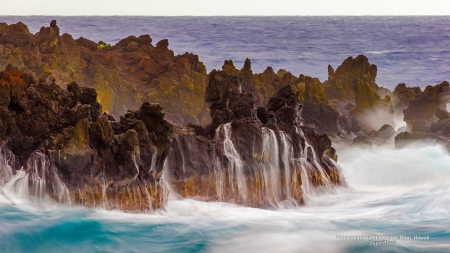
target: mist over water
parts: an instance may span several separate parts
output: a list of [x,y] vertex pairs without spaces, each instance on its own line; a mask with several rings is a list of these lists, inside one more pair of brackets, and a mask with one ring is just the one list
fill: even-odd
[[[6,188],[0,196],[0,252],[50,252],[73,251],[106,252],[310,252],[396,252],[447,252],[450,245],[450,157],[442,146],[418,143],[403,149],[393,149],[385,147],[376,147],[372,149],[338,147],[340,165],[349,187],[338,187],[335,192],[311,195],[306,200],[306,205],[296,208],[269,210],[256,209],[223,202],[204,202],[192,199],[182,199],[172,192],[164,210],[158,210],[151,214],[135,214],[65,205],[49,202],[44,207],[33,204],[23,196],[9,195]],[[349,236],[397,236],[395,245],[373,246],[366,240],[337,239],[336,235]],[[398,236],[429,236],[429,240],[400,240]]]

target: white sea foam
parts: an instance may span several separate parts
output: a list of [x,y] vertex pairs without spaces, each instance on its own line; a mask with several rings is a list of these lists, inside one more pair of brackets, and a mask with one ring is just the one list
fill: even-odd
[[365,53],[369,54],[373,54],[377,55],[382,54],[392,54],[401,53],[405,53],[408,51],[404,50],[397,50],[393,49],[395,50],[386,50],[372,51],[368,51]]
[[450,202],[450,157],[442,146],[425,146],[418,144],[403,149],[376,148],[372,151],[366,149],[354,148],[339,151],[341,165],[349,186],[337,188],[336,193],[310,197],[306,206],[292,209],[275,211],[250,208],[228,203],[216,202],[203,202],[191,199],[170,200],[164,210],[152,216],[144,215],[135,216],[118,212],[97,211],[92,217],[98,218],[133,222],[137,221],[152,224],[168,223],[181,225],[183,233],[202,233],[207,230],[213,234],[208,240],[207,252],[338,252],[358,245],[365,248],[368,244],[368,240],[338,240],[335,235],[349,235],[362,236],[385,235],[395,236],[412,233],[435,236],[435,241],[412,241],[398,240],[396,245],[386,249],[394,250],[403,247],[419,250],[430,249],[441,251],[450,245],[446,240],[437,238],[442,231],[448,231]]
[[[155,252],[177,252],[200,245],[205,252],[340,252],[357,251],[355,247],[371,250],[367,240],[338,240],[335,235],[360,236],[387,235],[393,236],[413,234],[429,235],[432,240],[422,241],[397,240],[396,245],[383,248],[388,251],[407,250],[444,252],[450,246],[448,234],[450,230],[450,157],[445,149],[438,145],[428,145],[414,144],[403,149],[375,148],[371,150],[356,148],[338,149],[339,162],[349,187],[337,187],[335,193],[326,193],[310,196],[306,205],[301,207],[274,211],[245,207],[230,203],[218,202],[205,202],[172,196],[163,210],[157,210],[152,214],[133,214],[116,211],[63,206],[44,211],[27,209],[21,211],[38,218],[27,221],[41,226],[43,221],[50,224],[58,224],[68,222],[97,222],[103,226],[103,232],[120,233],[132,233],[136,236],[131,246],[118,246],[118,250],[138,251],[148,248],[147,243],[151,241]],[[18,228],[13,224],[8,223],[2,230],[5,234]],[[5,207],[6,203],[0,203],[0,209]],[[94,231],[86,231],[87,236]],[[21,204],[15,208],[22,208]]]

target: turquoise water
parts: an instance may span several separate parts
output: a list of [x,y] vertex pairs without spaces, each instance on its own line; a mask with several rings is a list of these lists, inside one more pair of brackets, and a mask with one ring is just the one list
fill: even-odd
[[[333,193],[308,195],[304,207],[280,210],[263,210],[239,206],[231,203],[205,202],[189,199],[182,199],[172,192],[165,210],[159,210],[151,214],[134,214],[50,203],[39,208],[25,197],[10,195],[6,188],[0,199],[0,252],[7,252],[291,252],[448,252],[450,245],[450,157],[442,147],[416,145],[399,150],[376,148],[372,150],[339,147],[339,161],[349,186],[340,188]],[[370,240],[375,241],[374,236],[384,237],[376,240],[396,241],[393,245],[370,245]],[[371,239],[338,239],[337,236],[365,236]],[[429,237],[425,240],[413,239],[413,235]],[[401,239],[400,236],[411,236],[411,239]]]

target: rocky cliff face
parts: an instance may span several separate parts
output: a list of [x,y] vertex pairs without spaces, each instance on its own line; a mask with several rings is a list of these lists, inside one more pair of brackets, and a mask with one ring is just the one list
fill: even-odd
[[167,198],[169,184],[175,192],[187,197],[194,197],[210,200],[231,201],[248,206],[270,208],[303,203],[304,197],[320,188],[332,191],[336,185],[344,183],[336,163],[337,156],[326,133],[318,136],[315,129],[301,124],[299,116],[300,108],[299,95],[290,84],[283,87],[272,96],[264,107],[256,107],[254,93],[246,93],[242,88],[240,78],[225,71],[214,71],[209,74],[206,99],[210,106],[212,122],[205,126],[191,124],[187,129],[165,121],[162,105],[144,102],[138,110],[128,112],[117,121],[112,114],[102,113],[102,107],[97,100],[98,95],[95,89],[80,86],[73,82],[62,88],[55,83],[54,79],[44,76],[37,80],[32,76],[10,66],[0,74],[0,86],[2,90],[0,100],[0,120],[2,144],[2,181],[14,181],[14,191],[27,191],[39,201],[47,194],[57,201],[74,203],[89,206],[132,211],[147,211],[162,207]]
[[338,120],[338,124],[341,130],[340,136],[346,136],[349,134],[353,134],[357,136],[367,136],[369,131],[376,131],[386,124],[394,126],[393,117],[393,109],[390,96],[386,95],[383,99],[379,95],[384,92],[375,82],[377,71],[377,66],[369,63],[367,57],[360,55],[355,58],[349,57],[334,71],[330,65],[328,68],[329,78],[323,84],[326,96],[330,101],[331,106],[339,112],[340,116]]
[[[37,76],[48,76],[55,79],[56,83],[63,86],[75,80],[80,86],[95,87],[104,112],[110,113],[118,117],[126,113],[127,109],[137,109],[146,100],[159,103],[165,108],[166,118],[184,127],[189,123],[205,125],[210,122],[210,113],[204,99],[208,82],[205,68],[196,55],[188,53],[176,56],[168,47],[168,40],[162,40],[153,47],[151,37],[147,35],[137,37],[131,36],[122,40],[115,45],[108,45],[102,42],[96,43],[84,38],[74,39],[68,34],[60,35],[56,21],[52,21],[49,27],[44,27],[35,35],[29,33],[28,28],[22,23],[10,25],[2,24],[0,29],[1,67],[10,63]],[[238,78],[243,91],[255,94],[255,106],[264,106],[272,94],[288,83],[293,85],[294,90],[298,91],[300,101],[303,105],[302,116],[305,124],[314,126],[319,133],[327,133],[334,138],[351,141],[357,135],[369,135],[365,130],[376,131],[385,124],[393,125],[390,96],[382,100],[378,94],[380,90],[375,82],[377,67],[369,62],[367,57],[361,55],[355,58],[349,57],[335,70],[329,65],[329,79],[322,84],[318,79],[301,76],[297,77],[285,70],[279,70],[276,74],[270,66],[262,73],[253,73],[250,60],[248,58],[241,69],[237,69],[231,60],[224,62],[223,71]],[[384,119],[371,122],[368,118],[381,115]]]
[[[392,94],[386,92],[384,88],[379,88],[375,82],[377,67],[369,62],[366,56],[361,55],[355,58],[349,57],[335,70],[329,65],[329,79],[322,83],[319,79],[303,75],[296,77],[282,69],[276,74],[270,67],[261,74],[255,74],[253,79],[256,86],[256,97],[264,97],[265,91],[288,84],[292,85],[293,89],[298,92],[299,101],[303,104],[301,115],[303,124],[313,126],[319,134],[326,133],[337,141],[352,142],[356,137],[370,139],[373,134],[386,124],[394,126],[393,117],[393,108],[391,100]],[[258,105],[258,101],[267,101],[268,97],[265,99],[256,99]],[[257,87],[265,87],[264,90]]]
[[418,88],[408,88],[403,84],[399,84],[393,93],[398,97],[398,104],[403,108],[404,120],[407,125],[405,131],[396,136],[395,140],[397,146],[401,147],[406,143],[410,141],[428,139],[443,143],[450,149],[450,128],[449,121],[450,115],[447,109],[447,104],[450,103],[450,91],[448,82],[445,81],[434,86],[429,85],[422,91]]
[[430,127],[430,125],[438,120],[436,114],[438,110],[442,111],[446,111],[446,106],[450,99],[450,91],[448,82],[441,82],[443,83],[433,86],[430,85],[425,88],[423,92],[419,92],[409,95],[411,90],[406,89],[402,92],[400,87],[397,85],[396,91],[407,106],[403,112],[404,114],[404,120],[411,131],[423,131],[426,127]]
[[[291,85],[284,86],[272,96],[264,107],[255,107],[256,96],[252,93],[247,93],[243,88],[241,78],[225,69],[223,70],[210,72],[206,96],[207,103],[209,101],[212,122],[205,127],[192,125],[186,130],[178,129],[175,133],[167,162],[169,176],[171,184],[177,192],[187,197],[197,197],[209,200],[232,201],[241,204],[256,207],[274,208],[286,204],[302,204],[305,196],[320,187],[330,190],[335,186],[344,182],[335,161],[337,157],[326,134],[318,135],[313,127],[301,126],[299,112],[302,107],[298,99],[299,95]],[[247,87],[248,91],[256,88]]]
[[62,86],[75,81],[81,86],[91,87],[97,90],[99,102],[103,105],[103,112],[111,113],[117,117],[125,114],[129,110],[137,110],[144,100],[149,100],[159,103],[166,108],[167,118],[181,125],[185,125],[190,122],[205,124],[209,122],[209,116],[203,97],[206,86],[206,68],[196,55],[188,53],[181,55],[176,55],[168,48],[169,44],[167,40],[163,40],[153,45],[151,37],[145,34],[139,37],[131,36],[122,40],[115,45],[109,45],[102,42],[97,43],[84,38],[73,39],[69,34],[61,34],[56,21],[52,21],[49,27],[42,27],[38,33],[32,35],[26,26],[22,23],[8,25],[4,23],[0,24],[0,69],[4,69],[9,64],[37,77],[52,76],[58,85]]
[[0,117],[2,148],[7,154],[9,149],[15,157],[13,169],[17,171],[22,165],[27,174],[23,174],[23,181],[29,180],[31,194],[46,192],[56,200],[91,206],[99,206],[111,209],[142,211],[161,207],[164,200],[164,190],[165,184],[162,178],[163,165],[171,140],[170,136],[172,127],[164,118],[161,106],[157,104],[143,103],[139,110],[129,112],[117,122],[112,115],[102,113],[101,105],[97,101],[97,93],[94,89],[80,86],[76,83],[70,83],[65,90],[49,79],[41,79],[37,81],[31,76],[11,67],[0,73],[1,94]]

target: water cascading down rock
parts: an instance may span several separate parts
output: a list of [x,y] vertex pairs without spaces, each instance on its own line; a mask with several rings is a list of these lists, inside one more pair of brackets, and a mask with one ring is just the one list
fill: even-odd
[[308,196],[324,190],[333,190],[334,186],[344,183],[335,161],[337,157],[326,134],[318,135],[313,127],[300,124],[301,107],[297,94],[290,85],[286,85],[273,95],[264,107],[255,107],[255,96],[245,91],[251,83],[242,84],[242,74],[231,75],[224,71],[212,71],[209,77],[205,100],[210,104],[211,123],[205,126],[193,125],[183,128],[166,121],[160,105],[146,102],[137,111],[129,111],[117,121],[111,114],[103,114],[94,89],[71,83],[64,89],[57,85],[52,78],[44,77],[36,81],[32,76],[8,66],[4,72],[0,72],[0,84],[4,95],[0,99],[1,175],[0,187],[4,196],[25,195],[40,207],[51,201],[130,211],[150,211],[162,207],[167,200],[169,185],[173,191],[187,197],[194,197],[211,201],[227,201],[255,207],[272,208],[302,204]]
[[286,85],[271,97],[265,107],[255,107],[255,96],[242,88],[242,75],[233,75],[226,72],[213,70],[210,74],[206,94],[206,100],[210,105],[211,122],[208,126],[188,125],[188,129],[174,128],[173,139],[167,161],[167,168],[171,184],[174,190],[183,196],[213,201],[229,201],[254,207],[275,208],[285,205],[291,206],[304,203],[306,196],[319,191],[332,191],[336,185],[345,183],[336,164],[337,156],[326,133],[318,136],[313,127],[303,126],[300,122],[301,106],[297,94],[290,85]]
[[25,195],[42,207],[50,199],[63,203],[72,203],[95,207],[133,211],[148,211],[161,207],[166,200],[167,186],[162,176],[164,163],[171,140],[170,135],[172,126],[164,118],[163,108],[159,104],[143,103],[139,110],[129,112],[117,122],[112,115],[101,114],[101,106],[97,101],[97,94],[94,89],[85,87],[81,88],[75,83],[68,84],[66,91],[56,84],[51,79],[45,78],[37,81],[31,76],[9,66],[4,72],[0,72],[0,84],[2,91],[0,102],[0,137],[2,141],[0,152],[0,185],[5,196],[13,194]]

